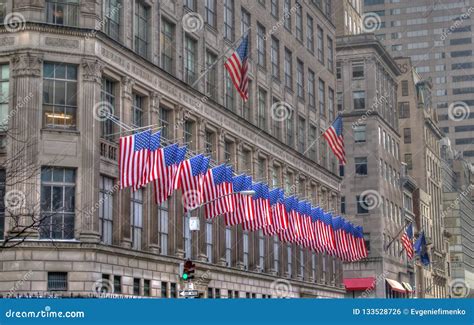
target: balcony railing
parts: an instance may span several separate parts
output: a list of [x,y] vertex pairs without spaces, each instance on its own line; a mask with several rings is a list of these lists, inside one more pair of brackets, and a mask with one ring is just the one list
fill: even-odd
[[109,160],[116,162],[117,160],[117,155],[118,147],[117,145],[104,140],[101,140],[100,145],[100,156],[106,159]]

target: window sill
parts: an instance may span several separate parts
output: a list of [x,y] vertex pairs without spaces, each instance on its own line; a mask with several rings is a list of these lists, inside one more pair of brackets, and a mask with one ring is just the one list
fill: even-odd
[[81,133],[77,130],[68,129],[54,128],[47,128],[47,127],[41,129],[41,132],[54,133],[62,133],[75,134],[79,135]]

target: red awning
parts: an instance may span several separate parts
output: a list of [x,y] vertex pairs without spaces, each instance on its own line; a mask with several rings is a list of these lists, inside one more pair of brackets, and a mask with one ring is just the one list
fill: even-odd
[[346,290],[351,291],[362,291],[370,289],[373,289],[375,286],[375,278],[373,277],[368,277],[366,278],[347,278],[343,280]]

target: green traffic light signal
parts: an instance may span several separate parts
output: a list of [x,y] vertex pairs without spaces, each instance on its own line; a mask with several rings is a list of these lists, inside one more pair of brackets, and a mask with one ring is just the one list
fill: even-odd
[[182,276],[182,277],[185,281],[188,277],[188,274],[186,273],[185,272]]

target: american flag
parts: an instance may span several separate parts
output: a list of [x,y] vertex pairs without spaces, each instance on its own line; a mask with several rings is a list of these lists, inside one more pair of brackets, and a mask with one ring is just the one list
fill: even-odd
[[202,165],[205,157],[201,154],[184,161],[180,166],[178,173],[178,177],[176,179],[175,188],[181,188],[183,199],[184,211],[187,212],[189,208],[194,208],[201,204],[202,200],[202,188],[201,177]]
[[248,91],[248,34],[242,38],[242,41],[239,46],[229,59],[226,61],[224,65],[227,70],[232,81],[235,87],[244,101],[247,101],[249,96]]
[[268,186],[263,183],[255,183],[252,188],[255,192],[255,194],[252,198],[252,202],[254,209],[254,218],[245,221],[243,225],[243,230],[257,230],[271,224],[270,211],[270,206],[268,198]]
[[401,238],[401,242],[403,246],[406,251],[408,259],[412,259],[414,255],[413,240],[413,225],[411,222],[406,228]]
[[320,221],[320,217],[319,208],[312,208],[311,213],[312,224],[314,237],[311,248],[315,251],[321,253],[324,251],[324,241],[322,227],[322,221]]
[[335,238],[335,236],[333,226],[333,222],[331,214],[327,213],[326,213],[321,209],[320,215],[320,219],[322,222],[322,229],[325,239],[324,243],[325,245],[325,250],[329,255],[334,256],[336,255]]
[[157,179],[158,175],[158,162],[160,154],[160,147],[161,133],[159,130],[158,132],[151,134],[149,145],[149,152],[146,167],[144,173],[144,177],[145,181],[143,185],[144,185]]
[[233,196],[235,207],[233,212],[225,214],[225,222],[226,226],[232,226],[238,224],[242,224],[246,221],[254,219],[254,209],[252,197],[249,195],[244,195],[239,193],[239,192],[248,190],[252,190],[252,178],[249,176],[243,175],[239,175],[232,178],[232,182],[233,190],[235,194]]
[[144,172],[148,157],[151,134],[150,129],[142,132],[128,136],[120,137],[119,142],[119,160],[120,182],[120,187],[121,189],[132,186],[136,189],[143,183],[143,172]]
[[348,249],[348,245],[347,238],[346,238],[344,230],[343,231],[344,222],[341,217],[337,216],[333,218],[332,219],[332,223],[334,231],[335,236],[336,250],[336,255],[340,258],[345,261],[348,261],[348,254],[347,256]]
[[322,136],[326,139],[331,149],[335,155],[338,159],[341,165],[345,165],[346,161],[345,156],[344,146],[343,129],[342,117],[338,116],[331,126],[324,132]]
[[297,214],[298,200],[293,196],[285,198],[284,203],[285,208],[287,213],[288,222],[288,226],[286,230],[282,231],[279,235],[281,242],[295,242],[298,237],[298,231]]
[[358,251],[359,251],[359,255],[361,259],[363,258],[367,258],[368,256],[368,252],[366,247],[365,244],[363,233],[363,228],[360,226],[356,226],[354,229],[354,234],[356,238]]
[[281,188],[277,188],[269,191],[269,201],[271,208],[271,212],[272,224],[265,226],[263,230],[265,235],[272,236],[277,234],[287,229],[288,225],[288,218],[284,204],[284,192]]
[[164,148],[159,151],[159,156],[157,162],[157,171],[158,175],[153,184],[154,184],[155,202],[158,204],[160,204],[168,198],[172,194],[174,189],[173,184],[176,167],[176,162],[177,154],[179,149],[178,144],[174,144]]
[[348,261],[354,261],[359,259],[357,247],[354,235],[353,234],[353,225],[349,222],[345,220],[344,219],[344,223],[343,228],[348,245],[348,250],[346,256]]
[[205,208],[205,215],[207,219],[226,213],[233,212],[234,207],[232,204],[232,200],[228,200],[232,192],[232,186],[228,186],[229,181],[231,185],[232,175],[229,180],[228,168],[224,163],[207,171],[203,179],[203,203],[206,203]]

